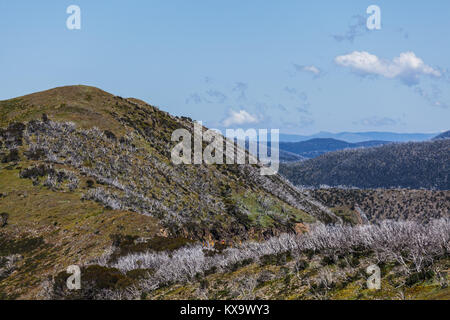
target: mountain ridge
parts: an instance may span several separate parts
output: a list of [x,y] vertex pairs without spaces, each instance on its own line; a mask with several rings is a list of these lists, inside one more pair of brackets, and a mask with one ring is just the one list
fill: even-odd
[[447,166],[450,152],[450,139],[438,140],[423,142],[395,143],[377,147],[337,151],[324,154],[316,158],[297,163],[281,164],[279,172],[296,185],[318,188],[323,185],[335,187],[341,186],[362,188],[363,189],[390,188],[433,189],[450,190],[450,170]]
[[375,140],[353,143],[346,142],[344,141],[331,138],[314,138],[314,139],[298,142],[280,142],[280,150],[290,152],[301,156],[307,158],[314,158],[328,152],[346,149],[352,149],[385,145],[386,144],[393,143],[388,141],[375,141]]
[[330,138],[340,140],[351,143],[355,143],[376,140],[398,142],[421,141],[426,141],[435,137],[438,133],[404,133],[386,132],[370,131],[368,132],[341,132],[337,133],[325,132],[320,132],[316,134],[308,135],[284,134],[280,134],[280,141],[287,142],[299,142],[308,140],[316,138]]

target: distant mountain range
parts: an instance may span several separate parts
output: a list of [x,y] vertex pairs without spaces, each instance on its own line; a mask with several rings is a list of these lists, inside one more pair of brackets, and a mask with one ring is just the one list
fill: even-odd
[[354,143],[370,141],[380,141],[403,142],[417,141],[416,142],[429,140],[438,135],[440,133],[405,133],[383,132],[344,132],[338,133],[321,132],[311,135],[302,135],[280,134],[280,141],[285,142],[296,142],[305,141],[318,138],[333,139],[340,140],[351,143]]
[[322,185],[335,186],[349,186],[363,188],[395,188],[399,187],[417,189],[431,189],[450,190],[450,169],[449,165],[450,149],[450,139],[439,139],[426,142],[394,143],[378,147],[330,152],[313,159],[295,163],[281,164],[279,172],[296,185],[318,187]]
[[[372,140],[356,142],[350,142],[333,138],[315,138],[293,142],[291,140],[307,138],[307,136],[301,136],[280,134],[279,157],[280,162],[295,162],[315,158],[329,152],[351,149],[376,147],[386,145],[391,143],[406,142],[419,142],[450,138],[450,130],[439,135],[433,134],[405,134],[385,132],[348,133],[344,133],[332,134],[324,132],[313,136],[329,134],[343,137],[351,140],[352,138],[356,139],[356,136],[363,137],[381,137],[390,138],[393,140]],[[248,140],[245,147],[248,149]],[[269,147],[268,151],[271,152]],[[269,141],[268,146],[270,147]]]
[[[291,153],[299,155],[305,158],[314,158],[319,156],[328,152],[346,149],[352,149],[366,147],[371,147],[385,145],[392,142],[386,141],[369,141],[354,143],[350,143],[345,141],[328,138],[316,138],[310,140],[298,142],[280,142],[280,150]],[[280,153],[280,159],[282,158]]]

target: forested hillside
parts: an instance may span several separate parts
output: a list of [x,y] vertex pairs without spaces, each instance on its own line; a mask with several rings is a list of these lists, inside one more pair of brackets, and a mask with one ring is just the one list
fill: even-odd
[[301,162],[280,165],[280,173],[296,185],[318,187],[322,185],[335,186],[350,186],[362,188],[397,188],[397,187],[418,189],[422,188],[446,190],[450,189],[450,139],[427,142],[391,144],[379,147],[351,150],[346,150],[328,153],[316,158]]

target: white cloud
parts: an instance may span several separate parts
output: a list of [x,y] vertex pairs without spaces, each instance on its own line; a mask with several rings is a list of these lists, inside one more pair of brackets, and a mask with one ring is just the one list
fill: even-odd
[[423,60],[416,56],[414,52],[406,52],[402,53],[391,61],[387,60],[383,60],[376,56],[367,52],[362,52],[356,51],[351,54],[339,56],[335,58],[335,62],[339,65],[350,68],[354,71],[366,75],[377,75],[392,79],[397,78],[408,85],[418,84],[419,80],[419,75],[425,75],[437,77],[442,77],[441,72],[425,64]]
[[257,117],[250,114],[247,111],[243,110],[238,111],[230,110],[229,115],[223,122],[223,125],[227,127],[229,126],[236,125],[241,125],[255,123],[259,122],[259,120]]
[[321,70],[315,66],[314,65],[306,66],[294,64],[294,67],[297,71],[302,72],[307,72],[312,73],[316,76],[318,76],[321,74]]
[[305,66],[303,69],[304,71],[311,72],[316,75],[320,74],[320,70],[317,67],[313,66]]

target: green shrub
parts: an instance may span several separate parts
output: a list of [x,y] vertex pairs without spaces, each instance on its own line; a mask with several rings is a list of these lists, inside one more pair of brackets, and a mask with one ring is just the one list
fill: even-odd
[[321,261],[322,266],[332,265],[336,263],[336,260],[334,255],[327,255],[323,256],[323,257]]
[[14,149],[10,150],[9,154],[4,156],[3,157],[1,160],[2,163],[6,163],[19,161],[20,159],[19,151],[17,149]]
[[89,189],[94,187],[95,183],[93,180],[89,179],[86,181],[86,187],[89,188]]
[[291,253],[289,252],[281,252],[283,253],[265,255],[260,258],[260,262],[262,266],[271,265],[276,265],[280,266],[285,265],[288,260],[291,259]]
[[204,272],[204,276],[207,276],[213,274],[217,272],[217,268],[218,267],[214,266],[213,267],[209,269]]
[[313,258],[316,253],[314,250],[307,249],[309,250],[305,250],[304,252],[308,259],[311,260]]
[[209,283],[208,280],[204,279],[201,279],[199,283],[200,283],[200,288],[202,289],[206,289],[209,287]]
[[435,276],[435,273],[431,270],[424,271],[426,270],[423,271],[414,273],[409,276],[406,280],[405,284],[410,287],[417,283],[431,279]]
[[359,266],[360,262],[359,258],[357,256],[353,256],[349,259],[349,263],[351,267],[355,268],[355,267]]
[[108,290],[119,291],[124,290],[134,284],[135,280],[121,273],[118,269],[95,265],[92,265],[81,268],[81,290],[68,290],[66,282],[70,275],[65,271],[58,273],[54,278],[53,284],[52,299],[83,300],[88,300],[95,299],[97,294],[98,294],[103,290]]
[[135,269],[127,272],[126,275],[129,278],[134,280],[138,280],[148,278],[148,276],[154,273],[154,270],[148,269]]
[[297,272],[302,271],[308,268],[309,266],[309,265],[308,261],[304,260],[300,260],[296,262],[295,269]]
[[124,289],[132,284],[132,281],[120,272],[118,269],[105,267],[96,265],[92,265],[82,269],[82,281],[85,283],[91,283],[95,284],[95,287],[101,289]]
[[0,214],[0,228],[2,228],[6,226],[8,222],[9,216],[9,214],[4,212]]
[[248,258],[233,264],[229,267],[229,270],[232,272],[236,271],[241,268],[251,264],[252,262],[253,264],[253,259],[249,258]]
[[31,238],[13,239],[9,239],[4,235],[0,235],[0,255],[5,256],[16,254],[21,254],[31,252],[36,249],[44,245],[44,241],[42,237]]

